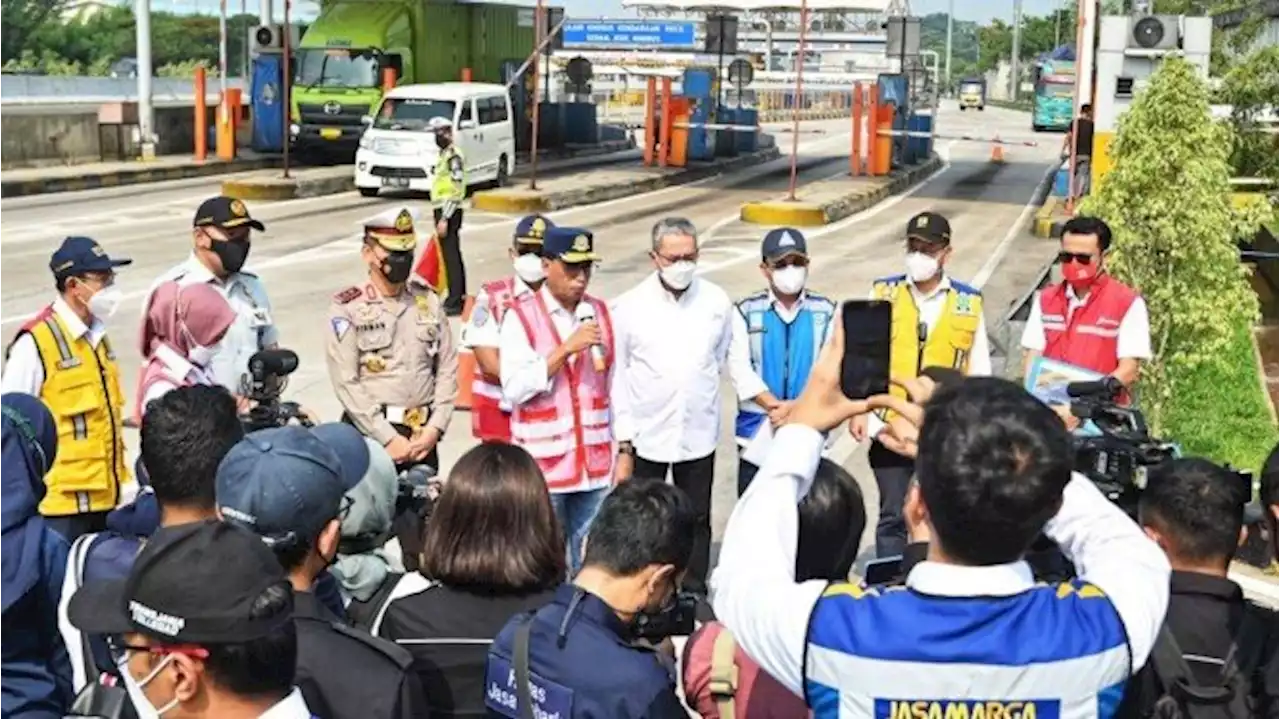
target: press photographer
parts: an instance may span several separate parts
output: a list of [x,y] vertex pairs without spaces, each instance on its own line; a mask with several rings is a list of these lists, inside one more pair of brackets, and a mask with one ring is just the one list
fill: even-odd
[[671,632],[689,633],[693,628],[692,601],[678,591],[692,554],[695,518],[689,498],[678,488],[661,482],[626,482],[617,486],[602,504],[587,540],[583,567],[571,583],[560,587],[551,603],[536,612],[518,615],[499,633],[489,653],[484,687],[486,707],[501,716],[515,718],[533,716],[687,719],[688,714],[678,698],[672,672],[657,652],[635,640]]

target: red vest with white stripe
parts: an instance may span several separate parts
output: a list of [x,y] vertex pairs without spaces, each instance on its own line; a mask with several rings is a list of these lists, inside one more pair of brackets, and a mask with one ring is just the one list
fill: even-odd
[[1133,289],[1103,274],[1095,281],[1084,304],[1071,311],[1065,283],[1060,283],[1041,291],[1039,299],[1046,342],[1043,356],[1104,374],[1113,373],[1118,365],[1118,339],[1121,322],[1138,295]]
[[[610,367],[615,360],[614,339],[609,311],[603,301],[585,295],[582,301],[592,304],[601,329],[605,363],[602,371],[595,368],[590,352],[584,351],[568,359],[551,381],[551,388],[513,409],[511,421],[512,442],[528,451],[541,468],[552,493],[579,492],[610,485],[614,455],[610,401]],[[543,357],[549,356],[563,341],[539,293],[528,293],[517,298],[511,308],[523,324],[533,350]]]
[[[472,384],[472,404],[471,409],[473,436],[482,441],[492,441],[511,442],[510,413],[501,408],[501,383],[499,378],[486,375],[477,368]],[[482,287],[488,298],[487,311],[489,316],[488,321],[500,323],[503,316],[515,300],[515,277],[508,277],[487,283]]]

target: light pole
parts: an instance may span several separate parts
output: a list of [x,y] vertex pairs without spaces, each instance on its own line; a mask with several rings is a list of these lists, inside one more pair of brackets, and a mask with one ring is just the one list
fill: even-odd
[[1011,57],[1011,100],[1015,102],[1018,100],[1020,88],[1020,55],[1022,12],[1022,0],[1014,0],[1014,18]]
[[954,7],[954,0],[949,0],[948,7],[946,33],[945,64],[945,69],[944,74],[946,85],[949,91],[951,86],[952,76],[953,23]]
[[137,61],[137,80],[140,150],[143,159],[154,159],[155,148],[153,107],[152,102],[152,87],[153,69],[150,30],[150,0],[136,0],[135,6]]

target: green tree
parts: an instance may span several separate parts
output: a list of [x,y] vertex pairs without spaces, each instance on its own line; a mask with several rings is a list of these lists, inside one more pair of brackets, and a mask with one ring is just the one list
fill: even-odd
[[1257,50],[1227,72],[1219,90],[1217,101],[1232,108],[1230,122],[1233,131],[1231,161],[1234,176],[1277,179],[1280,162],[1276,137],[1259,122],[1261,117],[1276,114],[1280,100],[1280,49],[1273,46]]
[[26,50],[39,51],[43,46],[33,40],[38,31],[48,23],[56,20],[67,5],[67,0],[5,0],[0,5],[0,61],[7,62],[21,58]]
[[1237,254],[1236,237],[1242,218],[1230,205],[1230,131],[1211,117],[1208,88],[1189,63],[1180,58],[1168,58],[1120,120],[1110,151],[1114,165],[1099,188],[1081,207],[1083,213],[1103,217],[1113,229],[1114,238],[1109,265],[1114,276],[1140,290],[1149,307],[1154,358],[1143,369],[1142,402],[1154,433],[1163,432],[1170,404],[1198,368],[1221,353],[1241,327],[1246,327],[1257,317],[1258,307]]

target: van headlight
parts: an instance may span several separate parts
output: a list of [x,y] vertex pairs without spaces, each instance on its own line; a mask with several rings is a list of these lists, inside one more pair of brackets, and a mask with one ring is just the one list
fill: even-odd
[[362,149],[370,149],[372,146],[372,139],[367,136],[366,134],[362,134],[358,141],[358,147]]

